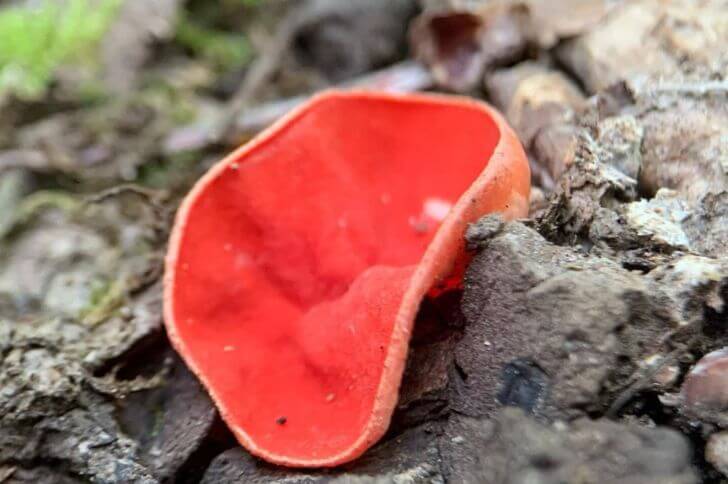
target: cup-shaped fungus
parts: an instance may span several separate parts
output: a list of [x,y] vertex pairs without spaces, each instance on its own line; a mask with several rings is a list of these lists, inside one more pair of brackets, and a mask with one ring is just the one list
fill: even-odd
[[315,97],[214,166],[193,188],[178,211],[166,262],[164,305],[166,328],[175,347],[208,390],[234,435],[251,453],[276,464],[306,467],[333,466],[357,458],[386,432],[396,402],[411,333],[420,302],[429,292],[456,283],[467,256],[462,236],[467,224],[492,211],[511,219],[528,213],[529,169],[522,147],[501,116],[483,103],[455,97],[331,91]]

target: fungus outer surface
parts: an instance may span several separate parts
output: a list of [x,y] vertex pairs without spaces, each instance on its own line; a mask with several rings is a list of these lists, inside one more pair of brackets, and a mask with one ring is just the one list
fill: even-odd
[[501,117],[485,104],[456,97],[431,95],[394,96],[374,93],[331,91],[315,97],[216,165],[193,188],[177,214],[166,262],[164,306],[166,326],[173,344],[206,387],[237,439],[253,454],[276,464],[307,467],[334,466],[358,457],[384,434],[395,406],[413,324],[421,299],[429,292],[456,283],[466,257],[462,235],[467,224],[488,212],[502,212],[507,219],[527,214],[530,171],[520,143]]

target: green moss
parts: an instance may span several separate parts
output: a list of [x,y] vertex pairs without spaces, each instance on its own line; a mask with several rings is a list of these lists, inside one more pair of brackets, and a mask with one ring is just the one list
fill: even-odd
[[125,301],[125,285],[119,281],[114,281],[113,283],[105,282],[97,282],[96,287],[93,288],[89,303],[80,313],[80,317],[83,324],[89,326],[95,326],[109,318],[122,306]]
[[179,44],[188,49],[195,55],[210,61],[217,69],[228,70],[243,66],[251,57],[251,49],[248,41],[243,35],[210,29],[195,22],[186,16],[181,15],[176,30],[176,40]]
[[16,223],[25,223],[36,217],[38,213],[48,208],[57,208],[66,213],[72,213],[81,207],[81,204],[76,197],[66,192],[53,190],[39,190],[24,198],[17,208],[16,219]]
[[195,168],[200,159],[200,154],[196,152],[176,154],[160,161],[147,163],[140,167],[139,175],[137,181],[141,185],[153,188],[162,189],[174,189],[187,186],[192,178],[199,176],[199,172]]
[[135,98],[141,105],[148,105],[152,107],[157,111],[163,113],[176,125],[184,125],[192,122],[196,119],[197,111],[195,106],[191,101],[192,97],[189,92],[171,85],[163,79],[156,79],[146,85],[144,89],[139,92]]
[[36,5],[30,6],[14,6],[0,10],[0,30],[2,37],[0,44],[0,96],[10,93],[25,99],[36,99],[44,94],[57,68],[64,63],[85,62],[92,58],[99,40],[108,27],[116,12],[120,0],[68,0],[61,2],[57,0],[43,0]]
[[[37,219],[40,214],[49,209],[57,209],[67,215],[74,215],[82,207],[82,203],[73,195],[59,190],[39,190],[27,196],[15,204],[14,208],[3,221],[2,228],[2,232],[0,232],[0,242],[7,238],[12,238],[13,235],[23,230],[26,225],[31,224]],[[0,246],[0,255],[4,249]]]
[[261,6],[263,4],[263,0],[227,0],[227,3],[238,4],[243,6],[246,7],[252,8]]

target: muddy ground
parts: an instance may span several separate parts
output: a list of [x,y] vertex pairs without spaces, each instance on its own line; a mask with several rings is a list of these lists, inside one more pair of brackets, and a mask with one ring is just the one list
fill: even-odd
[[[555,1],[401,0],[225,2],[125,0],[101,43],[96,77],[104,96],[80,90],[74,69],[60,69],[45,95],[36,99],[0,98],[0,483],[271,483],[662,483],[728,482],[728,349],[728,286],[728,2],[716,0]],[[415,333],[398,406],[389,434],[359,460],[340,469],[302,472],[273,467],[253,458],[237,445],[202,388],[169,346],[162,326],[160,275],[170,223],[181,197],[208,166],[311,92],[329,86],[354,84],[388,89],[455,92],[487,100],[503,111],[526,147],[532,166],[534,188],[529,219],[505,223],[495,216],[482,219],[464,234],[474,255],[462,293],[422,305],[421,318],[436,322]],[[246,39],[250,52],[233,63],[224,50],[209,48],[209,37],[180,34],[180,16]]]

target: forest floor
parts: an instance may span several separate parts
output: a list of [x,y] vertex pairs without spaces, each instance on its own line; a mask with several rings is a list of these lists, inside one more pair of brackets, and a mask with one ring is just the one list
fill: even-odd
[[[728,349],[728,284],[728,4],[723,0],[350,0],[270,1],[124,0],[109,15],[50,21],[79,33],[78,25],[99,25],[97,49],[46,71],[39,68],[23,77],[0,61],[0,483],[269,483],[677,483],[728,482]],[[453,92],[486,100],[502,111],[521,139],[531,162],[533,187],[530,217],[509,223],[487,216],[464,234],[474,254],[461,295],[429,305],[439,324],[413,339],[398,408],[387,436],[353,464],[327,471],[298,471],[270,466],[251,457],[236,443],[202,387],[169,345],[162,323],[160,274],[175,208],[191,185],[213,163],[315,91],[332,86]],[[60,44],[40,45],[36,33],[15,44],[33,43],[37,63],[53,64]],[[0,3],[0,29],[7,11],[25,3]]]

